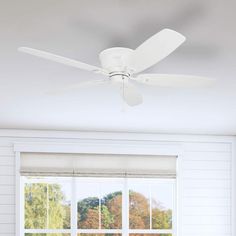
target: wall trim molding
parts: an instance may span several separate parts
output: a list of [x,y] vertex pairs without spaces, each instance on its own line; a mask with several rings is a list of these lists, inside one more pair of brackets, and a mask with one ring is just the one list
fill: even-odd
[[227,136],[215,135],[181,134],[170,134],[148,133],[122,132],[99,132],[93,131],[95,132],[89,131],[64,131],[42,130],[29,130],[7,129],[0,129],[0,137],[19,138],[31,138],[52,139],[52,138],[60,140],[61,139],[72,139],[70,140],[77,139],[81,139],[85,140],[89,139],[100,140],[147,140],[145,141],[151,140],[171,142],[171,141],[176,142],[234,142],[236,136]]

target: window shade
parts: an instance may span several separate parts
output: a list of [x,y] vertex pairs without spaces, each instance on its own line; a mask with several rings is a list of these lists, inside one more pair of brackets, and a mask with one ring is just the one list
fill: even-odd
[[176,175],[176,156],[167,156],[123,155],[91,154],[62,154],[40,153],[21,153],[21,160],[20,171],[21,175],[32,176],[62,176],[103,177],[150,177],[157,177],[174,178]]

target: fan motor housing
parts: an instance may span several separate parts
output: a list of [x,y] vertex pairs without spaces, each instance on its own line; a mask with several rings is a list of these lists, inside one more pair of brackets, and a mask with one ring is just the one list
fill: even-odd
[[102,67],[111,73],[116,72],[124,72],[129,73],[130,71],[129,65],[130,57],[134,50],[128,48],[118,47],[113,47],[115,48],[110,48],[103,51],[99,54],[99,56],[101,63]]

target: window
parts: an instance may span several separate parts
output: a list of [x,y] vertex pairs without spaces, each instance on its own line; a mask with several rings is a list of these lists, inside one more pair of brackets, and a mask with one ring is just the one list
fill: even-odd
[[175,197],[176,165],[176,156],[133,155],[87,154],[26,153],[21,153],[20,158],[21,191],[20,202],[21,200],[20,223],[20,236],[137,236],[174,236],[176,226]]
[[175,214],[175,179],[153,178],[127,178],[63,177],[49,177],[41,176],[37,177],[29,176],[21,176],[22,187],[22,204],[24,205],[23,222],[23,236],[123,236],[170,236],[174,235]]

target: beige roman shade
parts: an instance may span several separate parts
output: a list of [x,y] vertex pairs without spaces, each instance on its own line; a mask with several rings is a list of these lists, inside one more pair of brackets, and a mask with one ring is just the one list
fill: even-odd
[[175,178],[176,174],[176,156],[165,156],[143,155],[135,155],[91,154],[72,154],[38,153],[21,153],[20,170],[21,175],[28,176],[80,176],[84,177],[88,176],[95,177],[146,177]]

